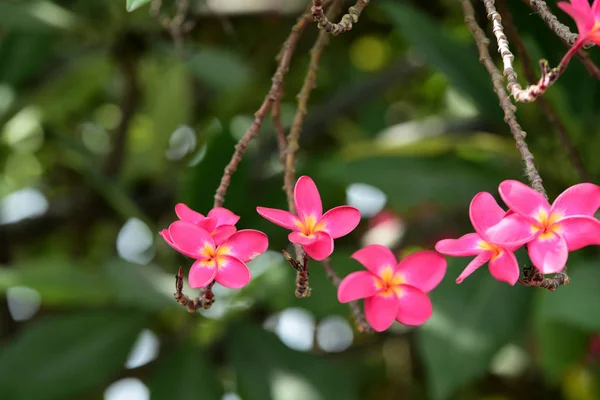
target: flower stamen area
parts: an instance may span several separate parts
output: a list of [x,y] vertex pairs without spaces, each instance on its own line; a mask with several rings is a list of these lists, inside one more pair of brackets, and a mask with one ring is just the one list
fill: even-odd
[[502,254],[504,250],[500,247],[496,245],[487,242],[483,240],[481,240],[478,245],[478,247],[482,250],[487,251],[491,251],[493,254],[490,260],[494,260]]
[[295,223],[298,228],[299,228],[301,233],[305,236],[311,238],[318,232],[323,230],[325,228],[325,224],[321,221],[317,222],[317,218],[313,215],[309,215],[304,218],[304,220],[297,220]]
[[532,226],[532,230],[534,233],[542,230],[542,233],[538,236],[539,240],[548,240],[552,239],[556,235],[560,235],[562,231],[560,224],[555,223],[559,220],[564,216],[560,213],[555,211],[549,214],[545,209],[540,209],[536,218],[539,224],[538,226]]
[[225,260],[222,256],[227,255],[231,252],[227,246],[220,246],[216,248],[209,243],[205,243],[203,248],[200,250],[200,254],[206,258],[200,260],[200,265],[210,267],[218,267],[224,264]]
[[393,266],[386,266],[382,268],[378,277],[376,277],[375,283],[376,287],[379,292],[378,295],[388,297],[394,294],[400,298],[401,293],[401,289],[400,285],[404,284],[405,280],[403,276],[399,273],[395,273]]

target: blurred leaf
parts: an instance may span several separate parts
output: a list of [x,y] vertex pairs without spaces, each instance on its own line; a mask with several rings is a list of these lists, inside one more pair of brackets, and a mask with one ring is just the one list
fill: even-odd
[[558,383],[560,379],[566,372],[580,363],[584,358],[588,345],[588,339],[589,335],[578,329],[559,323],[544,323],[536,328],[537,342],[538,348],[535,354],[538,354],[539,362],[543,370],[550,379]]
[[238,54],[231,51],[220,48],[214,48],[202,47],[189,62],[189,67],[194,74],[205,84],[219,90],[224,90],[241,88],[251,80],[251,72],[246,63],[245,59]]
[[137,9],[149,3],[150,3],[151,0],[127,0],[126,5],[126,10],[129,12],[135,11]]
[[0,82],[7,82],[15,86],[21,86],[31,75],[39,70],[44,64],[53,47],[52,45],[55,40],[55,35],[48,33],[18,32],[12,31],[0,37],[0,65]]
[[427,15],[404,3],[393,2],[384,2],[382,7],[403,34],[414,46],[415,50],[424,57],[426,61],[440,70],[447,78],[451,84],[464,94],[469,96],[481,113],[497,121],[501,121],[501,111],[498,105],[498,100],[492,89],[491,81],[485,69],[479,62],[479,57],[473,45],[467,46],[453,38],[452,33],[442,27],[439,21],[432,21]]
[[132,346],[145,323],[145,316],[138,314],[95,311],[87,314],[70,315],[59,317],[46,317],[27,327],[0,353],[0,398],[17,400],[26,399],[49,400],[70,398],[96,386],[116,376],[123,367]]
[[[229,358],[235,369],[238,381],[238,391],[244,400],[268,400],[273,399],[272,393],[273,387],[282,374],[294,376],[300,380],[303,389],[304,384],[311,386],[308,390],[317,392],[320,400],[352,400],[357,399],[357,381],[350,366],[334,360],[305,353],[297,352],[287,347],[274,335],[257,326],[243,325],[231,330],[228,340],[228,345]],[[295,385],[288,385],[288,398],[300,398],[313,399],[306,393],[291,393],[292,389],[299,388]],[[260,367],[255,363],[260,359]]]
[[0,28],[16,28],[30,31],[54,28],[67,29],[71,27],[75,21],[75,16],[69,11],[50,1],[9,2],[0,3]]
[[600,270],[597,259],[581,263],[569,263],[569,275],[572,282],[567,286],[563,286],[553,293],[545,292],[541,294],[541,300],[539,308],[539,321],[555,321],[567,324],[587,332],[600,331],[600,285]]
[[449,259],[449,274],[439,287],[431,293],[434,311],[433,316],[418,332],[418,347],[425,363],[432,399],[446,399],[456,390],[470,381],[485,374],[491,360],[497,351],[506,344],[519,338],[520,330],[526,320],[532,293],[531,289],[519,286],[514,287],[494,280],[484,266],[459,285],[454,282],[454,278],[468,263],[467,257]]
[[159,360],[159,364],[153,374],[149,384],[151,400],[191,399],[218,400],[222,398],[223,388],[215,375],[215,371],[207,361],[202,349],[190,343],[184,343],[173,352],[169,352],[167,358]]

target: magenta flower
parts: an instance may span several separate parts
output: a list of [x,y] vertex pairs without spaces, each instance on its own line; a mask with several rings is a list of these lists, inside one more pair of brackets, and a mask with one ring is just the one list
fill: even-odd
[[257,212],[266,219],[275,224],[293,231],[287,236],[291,242],[302,245],[306,253],[312,258],[318,261],[324,260],[332,254],[334,247],[333,240],[346,235],[356,228],[360,220],[360,212],[356,208],[349,206],[340,206],[332,209],[323,214],[321,199],[317,188],[313,180],[307,176],[302,176],[297,181],[294,191],[294,200],[297,216],[283,210],[261,207],[257,207]]
[[469,233],[457,239],[446,239],[438,241],[435,247],[438,252],[451,256],[476,256],[467,266],[457,279],[455,283],[460,283],[467,277],[484,264],[489,261],[489,270],[492,276],[499,281],[513,285],[519,280],[520,270],[514,252],[532,238],[531,234],[524,238],[508,240],[501,244],[488,235],[486,231],[500,222],[507,215],[513,214],[505,212],[497,203],[493,196],[486,192],[480,192],[472,199],[469,210],[470,219],[476,233]]
[[600,207],[600,186],[588,183],[577,184],[569,188],[559,195],[551,206],[543,195],[523,183],[511,179],[500,183],[499,192],[504,201],[514,213],[506,217],[496,225],[488,228],[485,235],[498,244],[527,240],[529,256],[534,266],[544,274],[560,272],[564,267],[568,258],[568,252],[577,250],[589,245],[600,245],[600,222],[593,217]]
[[365,247],[354,253],[352,257],[366,267],[368,271],[360,271],[351,273],[343,279],[338,288],[338,300],[343,303],[365,298],[364,310],[367,321],[376,331],[380,332],[389,328],[395,320],[405,325],[418,326],[426,322],[432,315],[432,305],[427,293],[436,287],[441,281],[446,271],[447,263],[443,256],[433,251],[419,251],[408,256],[399,263],[393,253],[385,246],[373,244]]
[[241,230],[233,234],[221,245],[217,246],[213,237],[204,229],[192,223],[184,221],[176,221],[169,226],[167,234],[162,236],[170,238],[167,242],[176,250],[187,256],[196,259],[190,270],[188,280],[192,288],[204,288],[214,280],[221,285],[229,288],[238,289],[248,284],[251,279],[251,274],[245,263],[265,252],[268,247],[268,237],[263,233],[256,230]]
[[566,2],[559,2],[557,4],[561,9],[572,17],[576,23],[579,34],[577,40],[572,47],[579,48],[588,42],[591,42],[600,45],[600,0],[595,0],[591,6],[590,5],[588,0],[571,0],[570,4]]
[[[179,220],[192,223],[202,228],[210,233],[214,240],[216,245],[222,244],[232,235],[237,231],[235,224],[239,221],[240,217],[223,207],[218,207],[211,209],[206,217],[199,213],[191,209],[183,203],[179,203],[174,207]],[[163,229],[159,234],[164,238],[167,243],[172,244],[171,238],[168,235],[168,229]]]

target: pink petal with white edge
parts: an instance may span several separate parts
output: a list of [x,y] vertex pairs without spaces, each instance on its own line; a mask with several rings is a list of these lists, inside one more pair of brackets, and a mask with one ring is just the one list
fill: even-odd
[[549,213],[550,209],[550,205],[543,195],[530,187],[520,182],[513,180],[505,180],[499,186],[499,191],[500,195],[509,208],[517,213],[536,219],[540,211],[543,210]]
[[207,245],[213,247],[215,246],[214,241],[210,234],[205,230],[189,222],[177,221],[170,225],[169,229],[169,233],[176,249],[183,254],[193,258],[204,258],[199,251]]
[[251,279],[251,273],[245,263],[238,259],[232,256],[223,256],[223,263],[219,265],[215,280],[216,282],[225,287],[233,289],[239,289],[247,285]]
[[213,217],[218,221],[217,226],[228,225],[235,225],[239,221],[240,217],[236,215],[228,209],[221,207],[216,207],[211,209],[207,215],[207,217]]
[[484,242],[482,238],[476,233],[471,233],[464,235],[458,239],[446,239],[438,241],[435,246],[435,249],[440,253],[451,256],[471,256],[480,254],[483,250],[481,246]]
[[600,222],[592,217],[578,216],[564,218],[558,223],[562,229],[562,235],[566,242],[569,251],[574,251],[590,245],[600,245]]
[[296,223],[299,219],[295,216],[287,211],[277,209],[262,207],[257,207],[256,209],[258,214],[269,221],[277,225],[285,228],[291,230],[300,230]]
[[313,180],[307,176],[303,176],[298,179],[294,189],[294,201],[297,214],[302,220],[303,218],[311,215],[318,220],[322,215],[322,204],[319,192]]
[[514,286],[518,280],[520,275],[520,271],[517,260],[513,252],[506,251],[502,251],[498,256],[489,261],[489,270],[491,274],[496,280],[507,283]]
[[399,308],[395,319],[406,326],[419,326],[425,323],[432,315],[432,305],[431,301],[427,295],[419,289],[409,285],[400,285]]
[[186,205],[182,203],[178,203],[175,207],[175,212],[178,217],[181,221],[190,222],[195,224],[199,221],[205,218],[203,215],[193,210]]
[[325,224],[324,230],[334,239],[347,235],[357,227],[361,218],[359,210],[357,208],[349,206],[339,206],[327,211],[319,221]]
[[200,227],[210,233],[212,233],[215,229],[217,225],[217,219],[213,217],[207,217],[197,222],[196,225]]
[[209,284],[214,280],[217,273],[217,268],[215,264],[211,262],[210,266],[203,265],[204,262],[201,260],[197,260],[192,266],[189,273],[188,278],[189,284],[191,288],[201,288],[205,287]]
[[333,239],[327,233],[323,232],[318,232],[316,240],[310,244],[303,245],[303,248],[308,255],[312,258],[317,261],[321,261],[325,259],[331,255],[333,251],[334,247]]
[[166,243],[173,247],[174,245],[169,233],[170,232],[166,229],[164,229],[159,232],[159,235],[164,239]]
[[541,230],[537,229],[539,225],[537,221],[519,214],[511,214],[504,218],[497,224],[491,227],[484,232],[482,236],[489,243],[498,245],[504,247],[504,246],[511,247],[512,252],[513,251],[532,240],[540,234]]
[[552,206],[552,210],[560,213],[565,217],[578,215],[593,216],[597,212],[600,207],[600,186],[589,183],[582,183],[570,187],[557,197]]
[[382,268],[388,267],[395,268],[398,263],[396,257],[389,248],[382,245],[374,244],[366,246],[352,254],[351,258],[355,259],[373,273],[379,275]]
[[295,232],[291,232],[288,236],[288,240],[292,243],[304,245],[308,245],[313,243],[317,240],[318,236],[316,234],[311,236],[311,237],[304,235],[303,233],[294,231]]
[[441,281],[446,273],[447,263],[444,257],[435,251],[424,250],[410,254],[400,262],[396,268],[396,272],[402,274],[405,283],[415,287],[426,293],[435,288]]
[[338,300],[342,303],[346,303],[354,300],[361,299],[373,296],[378,292],[376,285],[376,277],[370,271],[359,271],[351,273],[342,280],[338,288]]
[[227,254],[236,258],[243,262],[247,262],[266,251],[268,247],[268,240],[267,235],[260,231],[247,229],[249,230],[241,230],[232,235],[222,246],[223,248],[227,248],[228,252]]
[[551,232],[540,236],[528,244],[528,250],[529,256],[533,264],[538,270],[544,274],[549,274],[562,271],[566,263],[568,256],[568,250],[566,242],[563,237]]
[[213,233],[212,231],[212,235],[216,245],[219,246],[222,244],[237,231],[236,227],[232,225],[222,225],[214,229]]
[[497,224],[504,217],[506,213],[497,203],[494,197],[489,192],[480,192],[474,196],[470,204],[469,211],[470,219],[475,230],[479,235],[483,237],[483,233],[489,228]]
[[364,305],[365,317],[370,326],[377,332],[381,332],[389,328],[393,323],[398,313],[399,307],[399,303],[397,295],[393,294],[389,296],[376,295],[365,299]]
[[459,284],[461,283],[469,276],[484,264],[492,258],[493,252],[491,251],[484,251],[472,260],[463,271],[456,280],[456,283]]

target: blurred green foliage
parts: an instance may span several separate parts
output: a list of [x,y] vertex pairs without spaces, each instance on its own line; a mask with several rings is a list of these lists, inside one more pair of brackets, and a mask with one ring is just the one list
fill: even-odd
[[[550,294],[534,288],[512,287],[494,280],[483,268],[458,286],[454,281],[469,259],[451,259],[445,280],[432,294],[434,317],[416,330],[397,326],[383,334],[354,336],[352,345],[342,352],[327,352],[313,329],[306,352],[288,347],[273,318],[289,309],[303,309],[318,323],[334,315],[350,320],[348,307],[337,302],[336,291],[317,262],[311,263],[311,298],[294,297],[294,274],[278,252],[289,245],[284,231],[256,215],[255,206],[286,208],[273,124],[267,119],[234,176],[224,205],[242,217],[238,227],[264,230],[270,237],[270,251],[250,264],[256,279],[240,291],[216,290],[216,305],[209,311],[190,315],[172,299],[174,276],[180,264],[186,269],[192,262],[176,254],[155,234],[174,219],[173,205],[182,201],[205,214],[212,206],[214,193],[235,144],[253,120],[253,115],[268,91],[277,53],[304,4],[290,2],[288,12],[241,10],[253,2],[190,0],[178,46],[168,25],[181,2],[165,0],[156,16],[156,0],[24,0],[0,2],[0,193],[2,197],[0,271],[0,398],[14,400],[100,399],[111,384],[132,377],[148,386],[151,399],[231,399],[234,392],[243,400],[462,399],[597,399],[599,362],[588,354],[590,338],[600,331],[600,257],[596,248],[586,248],[569,256],[570,285]],[[332,39],[323,56],[302,137],[297,172],[315,178],[326,209],[347,202],[347,186],[357,183],[372,185],[386,195],[386,209],[400,216],[405,232],[395,250],[432,247],[436,240],[469,232],[468,205],[475,192],[494,191],[502,179],[524,179],[518,154],[457,3],[448,0],[416,1],[373,1],[351,31]],[[576,59],[545,97],[565,125],[594,182],[600,182],[600,88]],[[580,180],[552,126],[536,104],[519,105],[518,115],[551,197]],[[567,49],[522,1],[507,1],[524,43],[534,59],[546,58],[555,64]],[[311,24],[299,42],[286,82],[281,120],[289,127],[317,28]],[[332,263],[341,277],[361,267],[348,257],[363,244],[373,221],[366,217],[354,233],[337,241]],[[159,344],[156,356],[142,365],[129,365],[134,341],[150,330]],[[36,213],[31,198],[13,197],[34,188],[43,198]],[[151,232],[122,229],[132,218]],[[600,50],[592,48],[589,55],[600,62]],[[568,17],[553,8],[561,21],[572,24]],[[480,3],[478,21],[487,21]],[[265,1],[277,8],[283,2]]]

